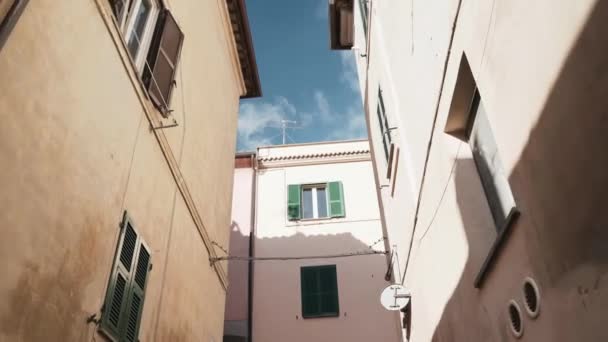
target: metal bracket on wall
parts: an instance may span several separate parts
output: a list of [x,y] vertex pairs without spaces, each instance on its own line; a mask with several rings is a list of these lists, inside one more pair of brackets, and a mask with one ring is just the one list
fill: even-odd
[[161,125],[156,127],[154,127],[151,123],[150,127],[151,132],[153,130],[164,129],[166,128],[177,127],[178,125],[177,121],[174,119],[173,118],[173,123],[168,125],[164,125],[161,121]]

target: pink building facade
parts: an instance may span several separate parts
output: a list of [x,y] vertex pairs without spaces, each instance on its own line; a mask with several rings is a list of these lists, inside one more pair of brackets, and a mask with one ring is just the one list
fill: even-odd
[[338,142],[288,145],[259,148],[255,157],[248,155],[250,163],[243,162],[244,156],[237,156],[233,204],[233,220],[230,251],[231,256],[245,257],[251,255],[255,261],[233,260],[229,262],[229,284],[225,328],[225,341],[288,341],[292,342],[307,341],[381,341],[400,342],[401,330],[398,315],[383,308],[379,300],[381,291],[390,284],[385,279],[388,267],[368,145],[367,141]]

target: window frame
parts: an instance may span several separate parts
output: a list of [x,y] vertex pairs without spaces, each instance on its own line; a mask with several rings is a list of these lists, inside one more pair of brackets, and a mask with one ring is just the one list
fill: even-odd
[[4,17],[0,17],[0,51],[3,47],[20,17],[23,12],[29,1],[30,0],[14,0]]
[[[127,9],[122,30],[122,33],[126,43],[127,50],[135,65],[138,75],[143,74],[144,69],[156,26],[158,18],[162,8],[162,4],[157,0],[131,0],[126,3]],[[144,26],[143,35],[141,38],[139,47],[137,51],[136,56],[132,56],[129,50],[129,43],[136,29],[135,27],[137,16],[137,12],[144,2],[150,3],[151,9],[147,17]]]
[[[134,0],[112,0],[110,5],[112,6],[112,11],[114,15],[114,17],[122,34],[124,34],[124,30],[126,21],[129,14],[131,5]],[[115,2],[118,1],[122,3],[124,7],[122,12],[119,18],[114,10],[114,2]]]
[[[301,208],[301,220],[322,220],[331,218],[330,213],[329,200],[329,196],[328,183],[315,183],[313,184],[302,184],[300,188]],[[311,191],[312,203],[313,217],[304,217],[304,202],[304,191],[309,189],[313,191]],[[317,193],[317,189],[321,188],[325,190],[325,194],[326,202],[325,200],[326,212],[326,216],[319,217],[318,213],[319,209],[318,198]]]
[[368,24],[369,8],[368,4],[368,0],[358,0],[359,4],[359,8],[361,15],[362,21],[362,25],[365,37],[364,40],[367,41]]
[[[340,316],[338,275],[336,263],[331,265],[324,265],[302,266],[300,268],[300,279],[301,301],[301,313],[303,318],[307,319],[336,317]],[[332,287],[335,289],[335,304],[336,312],[323,312],[322,307],[322,294],[327,294],[320,290],[321,284],[321,279],[320,274],[321,270],[325,270],[328,269],[332,269],[333,271],[335,282]],[[319,309],[317,313],[310,314],[304,312],[306,296],[304,289],[304,271],[315,271],[317,280],[316,286],[318,290],[313,294],[318,302]]]
[[[108,8],[111,13],[112,22],[119,33],[121,46],[126,50],[124,58],[128,58],[128,61],[147,97],[158,110],[163,117],[167,118],[173,111],[170,106],[173,91],[177,84],[177,75],[176,71],[179,67],[182,49],[185,36],[175,17],[162,0],[108,0]],[[131,54],[130,41],[136,35],[137,13],[143,4],[149,4],[150,10],[143,25],[142,44],[138,46],[135,54]],[[158,76],[165,70],[158,66],[164,62],[171,69],[171,73],[165,72],[162,84],[160,86]],[[167,46],[173,46],[173,51],[166,51]],[[117,7],[124,7],[119,16]]]
[[[475,89],[471,102],[469,118],[466,129],[466,141],[470,148],[474,162],[484,193],[486,201],[490,209],[496,231],[499,233],[503,229],[511,211],[517,207],[514,195],[505,173],[496,142],[493,131],[489,125],[489,121],[478,89]],[[482,169],[481,161],[485,162],[484,158],[481,153],[475,150],[474,144],[480,140],[476,129],[478,120],[485,120],[488,124],[487,131],[485,135],[491,142],[484,138],[486,144],[489,143],[497,147],[494,155],[496,171],[500,174],[494,173],[490,174]],[[510,200],[510,207],[506,208],[504,203],[501,202],[505,195],[505,189]],[[499,209],[507,209],[502,212],[502,217],[497,217]],[[502,189],[497,185],[501,180],[504,183]],[[488,188],[493,184],[493,188]]]
[[[470,100],[468,118],[466,123],[464,140],[470,147],[477,173],[492,217],[492,221],[497,235],[475,279],[473,286],[480,289],[495,260],[499,251],[511,230],[512,227],[520,215],[520,213],[515,196],[509,183],[503,168],[501,167],[502,176],[508,187],[508,190],[512,200],[512,204],[509,210],[504,212],[504,218],[499,221],[495,218],[495,209],[492,208],[493,205],[488,195],[488,189],[486,189],[488,182],[482,179],[482,173],[479,169],[478,161],[476,157],[471,144],[472,134],[474,133],[475,123],[479,114],[478,110],[480,105],[483,105],[483,99],[477,87],[475,86]],[[490,132],[489,133],[495,146],[497,144],[490,126]],[[497,150],[495,155],[499,163],[501,163],[499,151]],[[484,108],[482,115],[486,115],[485,106]],[[488,121],[487,115],[484,120]],[[493,183],[496,180],[492,179]]]
[[390,161],[390,150],[393,143],[391,133],[392,129],[389,124],[385,106],[384,101],[382,89],[379,86],[378,93],[378,101],[376,111],[377,112],[378,124],[380,131],[384,154],[387,167]]
[[[343,183],[340,181],[327,181],[329,182],[298,184],[287,184],[286,199],[286,215],[287,221],[304,221],[327,220],[346,217],[346,211],[344,189]],[[327,211],[327,216],[319,218],[303,218],[303,190],[311,187],[312,186],[325,187]],[[318,211],[318,202],[315,202],[317,209]],[[312,191],[310,196],[313,196]]]

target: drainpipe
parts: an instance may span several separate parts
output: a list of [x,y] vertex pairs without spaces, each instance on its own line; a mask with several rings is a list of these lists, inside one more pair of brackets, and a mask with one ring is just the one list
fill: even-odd
[[[256,234],[257,212],[257,153],[253,153],[251,156],[252,174],[252,193],[251,198],[252,202],[251,206],[252,210],[250,227],[249,246],[249,251],[248,256],[252,258],[254,255],[254,249],[255,245],[254,243]],[[253,319],[252,315],[253,309],[253,286],[254,274],[253,276],[254,269],[253,260],[249,260],[248,265],[248,323],[247,330],[249,342],[253,342],[252,335],[252,327]]]

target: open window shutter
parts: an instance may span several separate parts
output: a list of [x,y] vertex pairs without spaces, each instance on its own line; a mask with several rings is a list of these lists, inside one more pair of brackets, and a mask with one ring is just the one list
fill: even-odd
[[138,244],[138,235],[134,229],[131,222],[126,214],[122,226],[122,235],[117,248],[114,265],[107,292],[104,306],[101,327],[104,331],[114,337],[120,336],[122,322],[124,321],[125,310],[128,300],[131,280],[135,267],[135,255]]
[[341,182],[329,182],[328,185],[329,192],[329,196],[330,216],[333,217],[344,217],[345,215],[344,196],[343,191],[343,187]]
[[302,317],[307,317],[316,316],[320,314],[320,302],[318,296],[318,268],[312,267],[303,267],[301,270],[301,291],[302,313]]
[[169,105],[176,73],[177,66],[180,56],[184,35],[180,29],[171,13],[165,9],[159,17],[149,53],[148,60],[151,70],[145,70],[143,78],[144,83],[147,85],[149,94],[153,102],[161,111],[165,116],[169,111]]
[[120,22],[123,16],[126,6],[125,0],[109,0],[113,12],[118,21]]
[[134,342],[138,341],[138,336],[144,300],[146,283],[150,262],[150,254],[148,248],[141,242],[139,242],[138,256],[135,269],[134,277],[131,278],[130,290],[127,307],[125,313],[126,317],[122,327],[123,331],[124,340],[128,342]]
[[289,220],[297,220],[301,218],[301,185],[288,185],[288,195],[287,212]]

